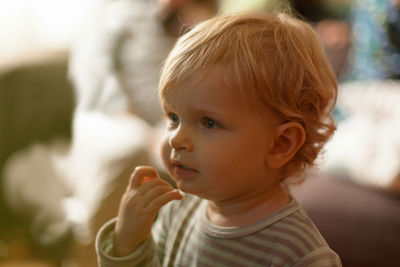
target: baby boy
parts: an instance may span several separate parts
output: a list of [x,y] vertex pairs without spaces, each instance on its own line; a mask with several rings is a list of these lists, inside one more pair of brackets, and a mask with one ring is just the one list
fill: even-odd
[[105,266],[341,266],[339,257],[329,246],[301,207],[285,188],[284,183],[292,179],[304,179],[304,172],[312,167],[318,154],[335,129],[330,113],[335,103],[337,91],[337,82],[319,44],[317,35],[307,23],[285,14],[245,13],[216,17],[199,24],[180,38],[164,63],[159,86],[161,102],[167,122],[162,148],[163,163],[179,191],[160,178],[154,167],[142,166],[135,169],[121,201],[118,217],[104,225],[98,234],[96,245],[100,265]]

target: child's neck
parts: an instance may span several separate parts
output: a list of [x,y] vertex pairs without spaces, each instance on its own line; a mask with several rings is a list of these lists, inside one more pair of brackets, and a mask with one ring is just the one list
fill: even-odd
[[266,194],[261,193],[248,197],[240,198],[240,200],[227,202],[223,201],[214,201],[210,200],[208,201],[207,214],[210,221],[214,225],[227,227],[232,226],[243,226],[258,222],[269,215],[287,205],[290,201],[290,197],[282,187],[278,186],[273,191]]

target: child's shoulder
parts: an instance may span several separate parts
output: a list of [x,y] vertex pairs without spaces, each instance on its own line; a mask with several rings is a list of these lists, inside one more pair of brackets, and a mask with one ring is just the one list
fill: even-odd
[[301,247],[306,250],[303,252],[309,253],[322,247],[328,247],[327,243],[313,222],[298,202],[294,198],[292,201],[284,208],[275,214],[275,221],[263,229],[262,233],[268,236],[272,235],[282,240],[285,240],[295,246]]
[[305,264],[305,266],[321,266],[322,262],[326,266],[340,266],[340,261],[339,257],[329,246],[317,228],[298,202],[294,198],[290,203],[270,217],[267,225],[259,231],[248,237],[252,240],[259,240],[269,248],[265,249],[273,252],[265,254],[267,259],[280,255],[287,257],[285,261],[300,264]]

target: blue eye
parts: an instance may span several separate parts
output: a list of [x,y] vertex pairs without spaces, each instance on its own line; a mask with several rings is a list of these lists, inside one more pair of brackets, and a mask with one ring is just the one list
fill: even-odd
[[211,119],[207,118],[205,118],[202,123],[203,126],[207,128],[212,129],[218,128],[220,127],[218,123],[215,121]]
[[179,118],[176,114],[172,113],[169,113],[168,116],[171,121],[171,122],[175,123],[179,123]]

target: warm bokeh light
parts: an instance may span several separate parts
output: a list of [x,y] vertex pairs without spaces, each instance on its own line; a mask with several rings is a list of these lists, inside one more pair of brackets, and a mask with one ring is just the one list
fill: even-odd
[[80,25],[94,7],[96,0],[87,0],[83,1],[75,0],[18,0],[16,1],[0,1],[0,65],[4,65],[21,60],[21,57],[31,57],[38,53],[41,54],[48,52],[63,51],[67,50],[78,30]]

